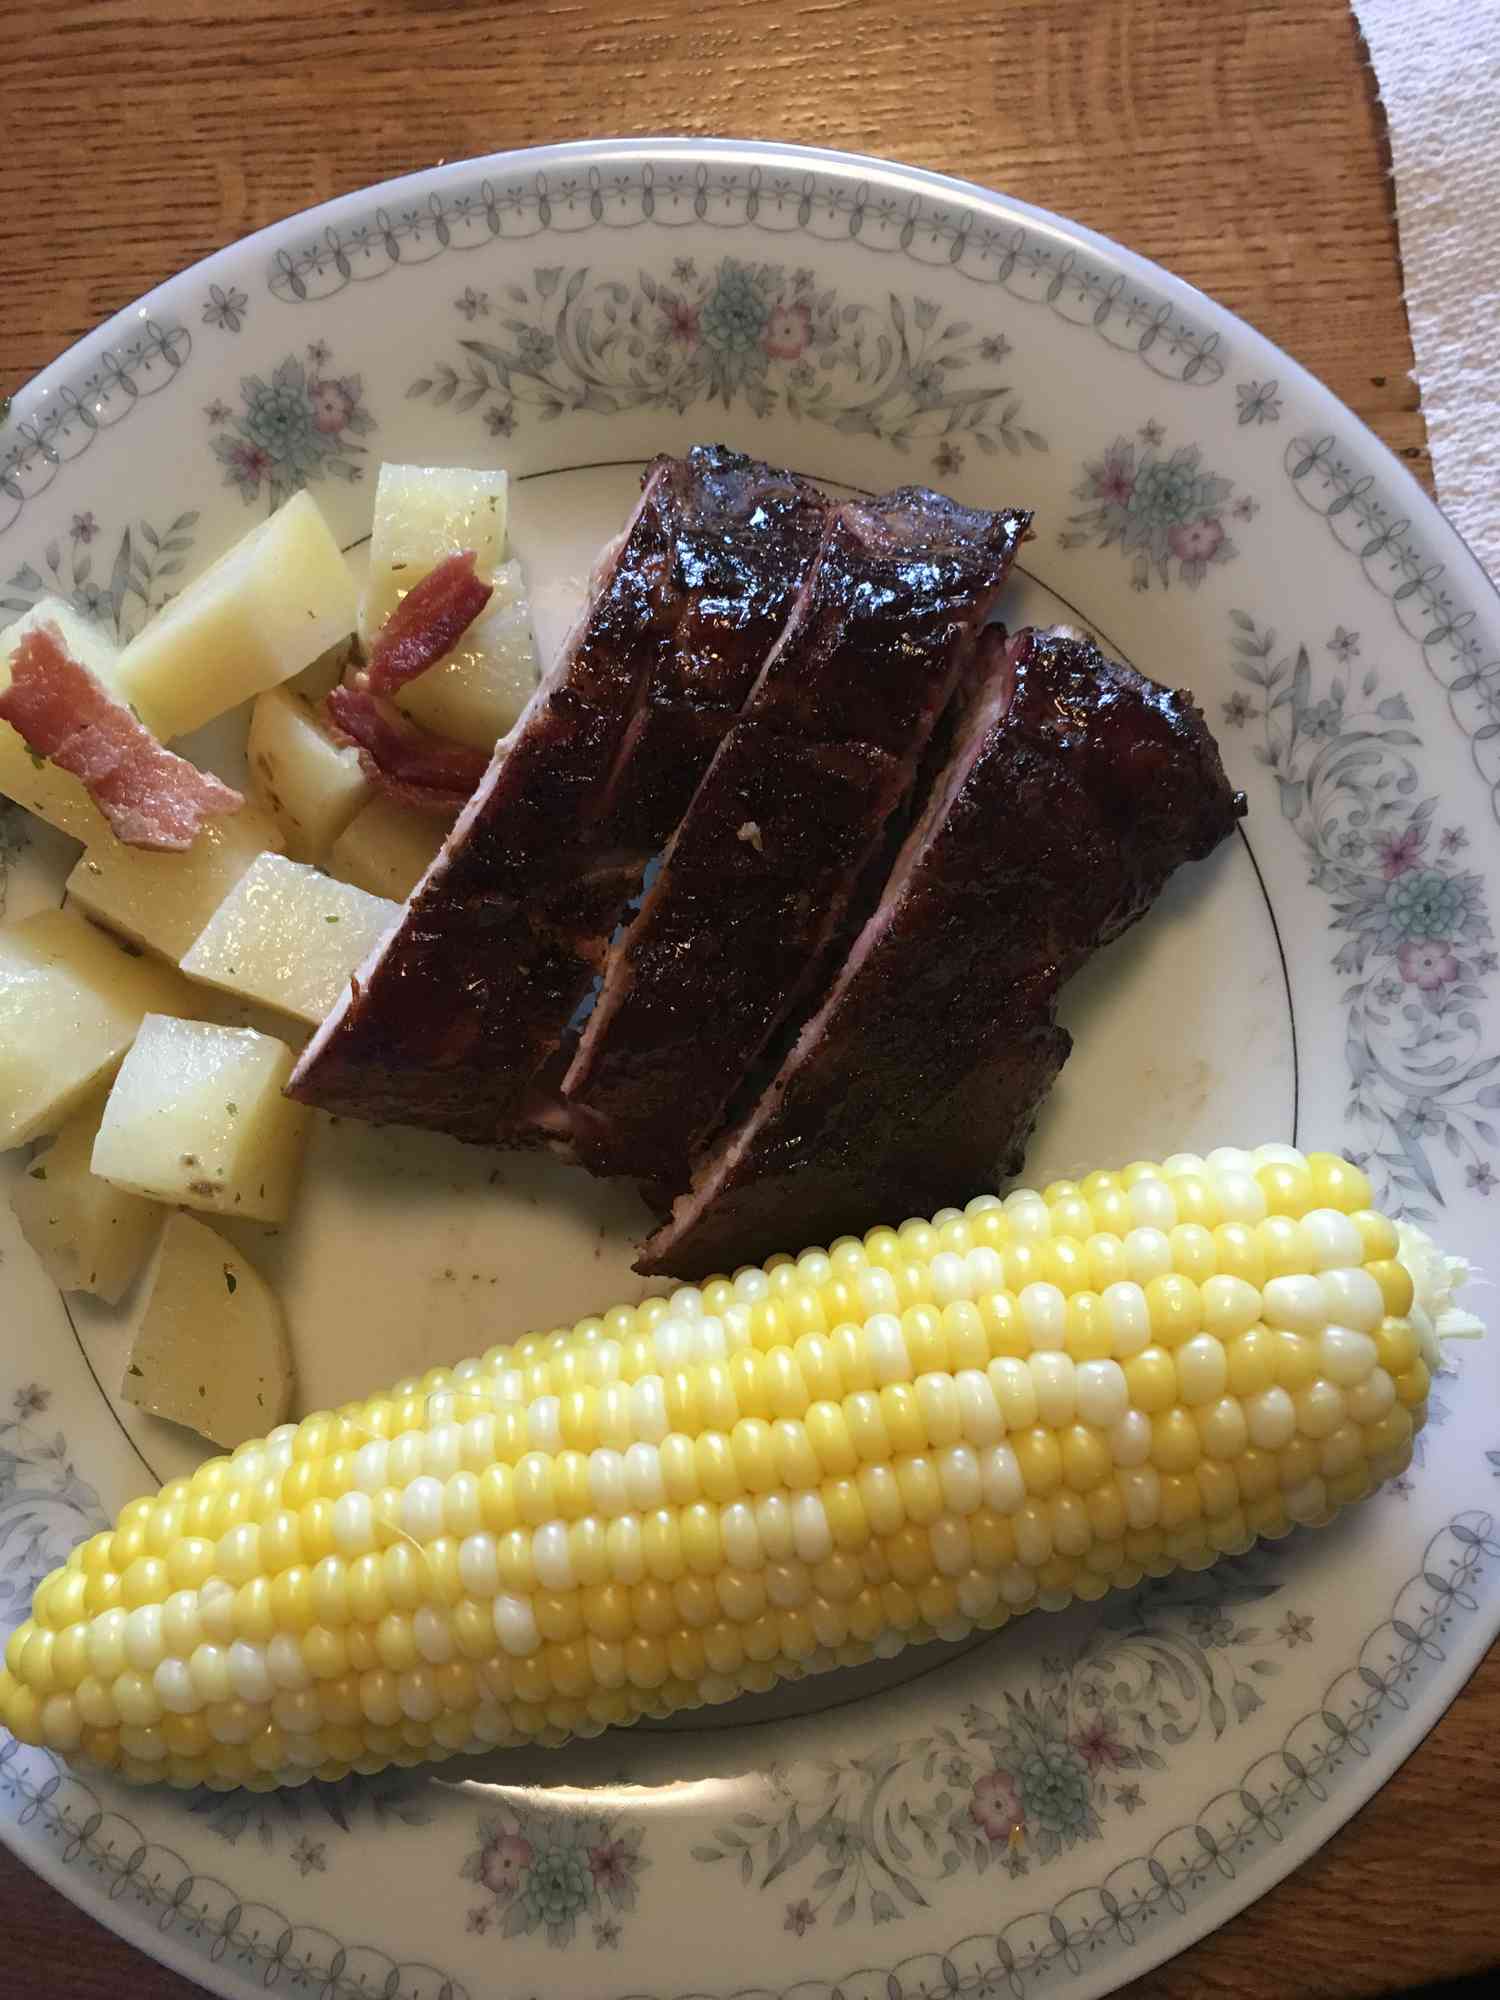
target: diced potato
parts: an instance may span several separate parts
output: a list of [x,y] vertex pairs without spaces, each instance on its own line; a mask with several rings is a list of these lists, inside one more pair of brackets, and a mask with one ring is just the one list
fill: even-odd
[[283,857],[261,855],[231,892],[182,962],[182,970],[194,979],[273,1007],[316,1026],[330,1012],[352,973],[401,914],[399,905]]
[[244,537],[169,602],[120,654],[119,686],[142,714],[152,714],[165,735],[182,735],[301,671],[352,630],[358,605],[351,572],[315,501],[303,491]]
[[145,1015],[182,1006],[190,991],[178,974],[150,960],[134,956],[71,910],[48,910],[0,930],[0,1150],[55,1132],[115,1068],[134,1038]]
[[494,593],[487,607],[448,656],[402,689],[397,702],[422,726],[488,752],[512,726],[538,683],[537,659],[523,572],[519,562],[510,562],[494,573]]
[[290,1409],[294,1374],[280,1304],[267,1283],[243,1255],[212,1228],[179,1212],[168,1217],[152,1273],[147,1306],[129,1352],[122,1388],[124,1400],[153,1415],[179,1423],[228,1450],[283,1423]]
[[189,849],[177,853],[126,846],[110,835],[90,846],[69,875],[66,885],[69,896],[94,919],[175,963],[188,950],[226,895],[261,851],[281,849],[282,838],[274,822],[256,806],[248,804],[238,812],[206,823]]
[[504,560],[507,546],[508,476],[506,472],[384,464],[378,479],[367,576],[360,604],[359,631],[367,644],[402,597],[446,556],[468,549],[476,552],[478,573],[487,578]]
[[327,866],[339,878],[374,894],[404,902],[439,850],[448,830],[443,821],[379,796],[359,813],[331,848]]
[[[70,836],[87,842],[101,837],[114,837],[78,778],[34,754],[11,724],[0,722],[0,791]],[[47,596],[0,634],[0,690],[9,685],[13,652],[28,632],[48,623],[57,625],[69,653],[89,670],[113,693],[118,695],[117,668],[120,652],[113,642],[62,599]]]
[[288,1213],[299,1170],[309,1113],[281,1095],[294,1063],[290,1049],[275,1037],[200,1021],[148,1013],[117,1076],[106,1105],[92,1157],[92,1171],[124,1189],[156,1200],[267,1222],[282,1222]]
[[337,837],[373,795],[374,788],[361,767],[358,750],[335,742],[307,701],[283,687],[259,696],[252,713],[247,747],[250,787],[258,803],[275,818],[288,851],[298,860],[320,862]]
[[91,1156],[106,1096],[101,1091],[65,1122],[52,1143],[36,1155],[12,1194],[12,1206],[23,1233],[53,1282],[62,1290],[80,1290],[116,1304],[144,1264],[164,1211],[156,1204],[116,1188],[92,1173]]

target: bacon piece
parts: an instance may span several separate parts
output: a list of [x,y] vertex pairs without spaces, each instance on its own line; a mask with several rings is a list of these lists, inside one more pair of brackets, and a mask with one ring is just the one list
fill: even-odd
[[326,710],[334,728],[360,748],[362,768],[387,794],[416,809],[453,815],[465,804],[486,772],[490,760],[482,751],[421,728],[392,704],[363,688],[339,685],[326,696]]
[[178,851],[189,849],[206,819],[236,812],[245,804],[242,794],[169,750],[70,653],[56,624],[45,624],[25,634],[12,655],[10,684],[0,695],[0,719],[14,727],[33,752],[78,777],[122,843],[143,848]]
[[477,576],[475,551],[465,551],[446,558],[408,592],[386,619],[371,646],[366,678],[372,693],[386,695],[420,676],[447,655],[472,623],[483,612],[493,593],[493,586]]

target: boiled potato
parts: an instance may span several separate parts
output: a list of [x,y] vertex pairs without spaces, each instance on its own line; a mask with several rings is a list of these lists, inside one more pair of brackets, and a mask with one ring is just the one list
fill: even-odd
[[145,1261],[164,1212],[159,1205],[116,1188],[92,1173],[91,1156],[106,1097],[101,1091],[65,1122],[52,1143],[36,1155],[13,1192],[11,1204],[23,1233],[52,1281],[62,1290],[81,1290],[115,1304],[124,1295]]
[[314,868],[268,853],[258,859],[236,885],[182,961],[182,970],[191,977],[318,1025],[332,1009],[352,974],[400,915],[400,905],[333,879]]
[[506,557],[509,477],[506,472],[384,464],[378,479],[367,576],[360,602],[359,633],[367,645],[403,596],[445,557],[468,549],[476,552],[478,575],[488,578]]
[[315,502],[303,491],[245,536],[163,608],[120,655],[118,685],[143,715],[152,714],[165,735],[182,735],[303,670],[353,629],[358,604],[349,566]]
[[67,878],[67,893],[90,917],[175,963],[187,951],[224,898],[261,851],[281,849],[282,839],[274,821],[257,807],[248,804],[237,813],[206,822],[190,848],[176,853],[127,846],[110,835],[90,846]]
[[372,796],[375,788],[362,769],[358,749],[335,742],[305,699],[283,687],[259,696],[252,713],[247,748],[251,790],[258,803],[275,818],[288,852],[298,860],[320,862],[337,837]]
[[371,893],[404,902],[433,860],[449,830],[442,821],[379,796],[355,818],[331,848],[328,864],[332,874]]
[[0,930],[0,1150],[58,1130],[94,1089],[114,1071],[147,1014],[178,1008],[191,991],[177,973],[152,961],[128,954],[120,945],[70,910],[48,910]]
[[151,1414],[181,1424],[228,1450],[283,1423],[291,1406],[293,1373],[281,1307],[270,1287],[243,1255],[212,1228],[179,1212],[168,1217],[152,1272],[147,1304],[129,1353],[121,1391],[126,1401]]
[[107,1101],[92,1157],[92,1171],[130,1192],[171,1203],[268,1222],[285,1220],[297,1180],[309,1113],[281,1095],[294,1063],[290,1049],[275,1037],[201,1021],[148,1013],[121,1067]]
[[538,675],[536,651],[521,564],[512,561],[496,571],[490,604],[444,659],[400,690],[396,698],[400,706],[422,726],[488,752],[513,725],[536,686]]

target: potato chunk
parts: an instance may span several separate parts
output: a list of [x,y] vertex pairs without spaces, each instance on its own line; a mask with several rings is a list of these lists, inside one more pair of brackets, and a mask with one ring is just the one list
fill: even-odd
[[261,855],[223,902],[181,964],[184,972],[215,987],[273,1007],[315,1026],[330,1012],[352,973],[400,915],[400,906],[279,855]]
[[488,752],[513,725],[538,682],[537,659],[522,567],[513,561],[496,570],[490,604],[445,658],[400,690],[396,700],[422,726]]
[[358,814],[332,847],[327,865],[336,876],[373,894],[404,902],[439,850],[448,830],[445,822],[380,796]]
[[281,834],[272,819],[249,803],[237,813],[206,823],[188,850],[163,852],[124,845],[108,833],[88,848],[66,880],[67,893],[90,917],[175,963],[188,950],[224,898],[261,851],[281,849]]
[[129,1353],[121,1391],[126,1401],[151,1414],[181,1424],[229,1450],[285,1421],[291,1404],[293,1373],[281,1307],[270,1287],[243,1255],[212,1228],[179,1212],[168,1217],[152,1273],[147,1305]]
[[[72,837],[86,842],[113,837],[106,821],[77,777],[33,753],[12,725],[0,721],[0,792]],[[26,634],[48,623],[57,625],[67,651],[118,697],[117,668],[119,649],[97,627],[80,617],[66,601],[48,596],[0,633],[0,690],[10,684],[12,655]]]
[[335,742],[308,701],[286,688],[276,688],[259,697],[252,712],[247,749],[251,791],[262,808],[274,816],[288,852],[300,861],[322,862],[335,839],[373,795],[374,787],[362,769],[358,749]]
[[298,1176],[309,1114],[281,1094],[294,1062],[291,1050],[275,1037],[200,1021],[148,1013],[119,1072],[106,1105],[92,1157],[92,1171],[122,1188],[156,1200],[267,1222],[285,1220]]
[[147,1014],[180,1007],[191,991],[174,971],[135,956],[70,910],[50,910],[0,930],[0,1150],[58,1130],[97,1085],[113,1073]]
[[120,656],[118,676],[121,693],[168,735],[184,734],[303,670],[353,628],[357,607],[353,574],[315,502],[303,491],[247,534],[151,619]]
[[384,464],[378,479],[367,576],[360,604],[359,631],[367,645],[405,594],[446,556],[469,549],[476,553],[478,575],[488,578],[506,557],[509,477],[506,472]]
[[36,1155],[13,1192],[11,1204],[24,1235],[58,1289],[81,1290],[115,1304],[124,1295],[145,1261],[164,1212],[159,1205],[116,1188],[92,1173],[91,1156],[106,1097],[101,1091],[65,1122],[52,1143]]

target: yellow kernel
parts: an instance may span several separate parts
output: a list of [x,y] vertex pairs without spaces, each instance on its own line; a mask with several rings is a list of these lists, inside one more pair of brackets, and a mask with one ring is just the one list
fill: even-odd
[[946,1372],[950,1366],[941,1310],[933,1305],[920,1304],[908,1307],[901,1316],[903,1334],[914,1378],[928,1372]]
[[1170,1409],[1177,1401],[1177,1378],[1175,1365],[1170,1354],[1162,1347],[1153,1345],[1127,1360],[1123,1366],[1132,1407],[1148,1415],[1155,1415]]
[[699,1491],[709,1500],[722,1505],[741,1498],[744,1491],[730,1439],[721,1431],[709,1431],[700,1434],[694,1441],[694,1462]]
[[833,1479],[824,1483],[820,1490],[825,1514],[836,1549],[857,1550],[865,1546],[871,1531],[867,1511],[859,1483],[849,1479]]
[[1063,1476],[1067,1486],[1077,1493],[1086,1494],[1109,1478],[1112,1470],[1112,1459],[1109,1447],[1102,1433],[1080,1423],[1066,1427],[1061,1433],[1059,1441],[1062,1455]]
[[909,1523],[883,1543],[890,1574],[905,1585],[916,1586],[934,1574],[934,1561],[931,1543],[925,1529]]
[[894,1579],[880,1586],[879,1596],[881,1608],[886,1624],[896,1631],[908,1631],[919,1622],[920,1615],[915,1597],[907,1587]]
[[893,1453],[898,1454],[922,1451],[928,1440],[920,1404],[913,1388],[904,1382],[884,1386],[878,1393],[884,1427]]
[[175,1542],[166,1557],[169,1579],[173,1589],[196,1589],[201,1587],[213,1573],[214,1555],[214,1544],[201,1537],[184,1535]]
[[1100,1293],[1112,1283],[1128,1281],[1130,1277],[1130,1261],[1120,1236],[1109,1231],[1096,1231],[1086,1239],[1084,1247],[1090,1287]]
[[1375,1342],[1378,1362],[1394,1379],[1408,1370],[1419,1357],[1420,1348],[1417,1336],[1407,1320],[1397,1317],[1386,1317],[1372,1337]]
[[1366,1454],[1372,1459],[1401,1450],[1410,1444],[1413,1434],[1413,1422],[1409,1410],[1398,1402],[1380,1418],[1361,1429]]
[[1228,1389],[1233,1395],[1243,1397],[1260,1393],[1276,1384],[1276,1338],[1267,1328],[1252,1326],[1229,1342],[1226,1351]]
[[968,1520],[974,1564],[982,1570],[992,1574],[1010,1567],[1016,1560],[1015,1532],[1010,1519],[996,1514],[987,1508],[980,1508]]
[[1098,1542],[1113,1543],[1121,1542],[1127,1530],[1128,1522],[1123,1496],[1116,1480],[1112,1476],[1087,1494],[1085,1502],[1092,1531]]
[[362,1624],[374,1626],[391,1608],[386,1584],[383,1557],[372,1552],[357,1558],[347,1566],[347,1588],[349,1608],[353,1618]]
[[1028,1494],[1034,1498],[1046,1497],[1054,1492],[1063,1481],[1062,1452],[1056,1435],[1045,1427],[1036,1426],[1013,1435],[1011,1442]]
[[410,1619],[402,1614],[393,1612],[386,1615],[375,1629],[375,1650],[382,1666],[393,1673],[407,1672],[416,1666],[421,1656],[417,1649]]
[[358,1675],[374,1670],[379,1664],[374,1642],[374,1626],[362,1624],[353,1624],[343,1629],[351,1673]]
[[276,1628],[269,1580],[260,1576],[243,1585],[235,1594],[233,1620],[236,1636],[255,1643],[264,1643],[272,1637]]
[[129,1608],[161,1603],[170,1592],[170,1580],[166,1564],[160,1558],[143,1555],[133,1560],[123,1572],[121,1578],[121,1601]]
[[[818,1485],[823,1475],[823,1469],[803,1423],[795,1420],[779,1419],[772,1424],[773,1444],[779,1486],[791,1491],[803,1491]],[[669,1488],[669,1499],[677,1498]]]
[[295,1635],[305,1634],[314,1622],[310,1573],[305,1567],[299,1566],[276,1574],[271,1583],[271,1604],[277,1627]]
[[1380,1288],[1386,1315],[1402,1317],[1410,1313],[1415,1295],[1411,1276],[1405,1265],[1395,1258],[1372,1261],[1366,1267]]
[[921,1454],[911,1454],[896,1460],[894,1470],[907,1520],[923,1524],[936,1520],[943,1511],[944,1506],[942,1489],[933,1460]]
[[452,1608],[449,1621],[456,1646],[466,1659],[481,1661],[495,1654],[495,1639],[491,1607],[472,1599],[463,1598]]
[[514,1500],[512,1471],[508,1464],[492,1463],[479,1475],[478,1494],[481,1523],[486,1531],[496,1534],[506,1532],[517,1525],[519,1518]]
[[579,1607],[584,1624],[589,1632],[598,1638],[609,1641],[623,1641],[632,1629],[632,1614],[629,1588],[622,1584],[608,1583],[579,1591]]
[[1324,1474],[1328,1500],[1335,1505],[1348,1505],[1363,1499],[1373,1489],[1374,1481],[1368,1464],[1362,1457],[1342,1473]]
[[843,1408],[836,1402],[825,1400],[811,1404],[806,1414],[805,1423],[808,1440],[824,1475],[842,1478],[853,1472],[859,1463],[859,1456],[850,1434],[850,1428]]
[[[805,1333],[797,1342],[795,1352],[812,1403],[841,1400],[844,1391],[844,1385],[831,1344],[822,1331]],[[725,1428],[731,1427],[733,1416],[726,1422],[721,1418],[714,1419]]]
[[1204,1461],[1198,1465],[1193,1475],[1200,1496],[1202,1513],[1210,1519],[1225,1518],[1239,1508],[1241,1497],[1235,1473],[1230,1465],[1222,1462]]
[[1216,1258],[1219,1274],[1238,1278],[1259,1291],[1263,1286],[1268,1273],[1257,1225],[1234,1223],[1217,1225],[1213,1231]]
[[777,1484],[774,1444],[769,1423],[763,1419],[746,1417],[739,1420],[731,1434],[731,1443],[738,1475],[746,1491],[752,1494],[762,1494],[772,1491]]
[[89,1577],[87,1587],[87,1604],[90,1615],[96,1616],[123,1604],[120,1576],[108,1571],[98,1571]]
[[1399,1403],[1408,1410],[1414,1412],[1426,1402],[1430,1387],[1430,1373],[1426,1363],[1419,1355],[1407,1369],[1393,1377]]
[[[668,1372],[664,1378],[664,1396],[668,1423],[674,1431],[690,1436],[702,1429],[704,1419],[699,1396],[697,1374],[695,1370],[679,1368]],[[775,1360],[776,1356],[766,1356],[767,1361]]]
[[1315,1189],[1314,1177],[1306,1163],[1277,1160],[1254,1170],[1254,1177],[1265,1196],[1270,1219],[1285,1218],[1300,1219],[1310,1208],[1320,1205]]
[[316,1498],[301,1509],[301,1521],[304,1561],[311,1566],[336,1551],[333,1522],[333,1503],[324,1498]]
[[1068,1236],[1055,1234],[1051,1239],[1040,1246],[1042,1279],[1058,1288],[1067,1298],[1091,1284],[1089,1259],[1084,1243]]
[[1076,1493],[1065,1489],[1054,1494],[1048,1504],[1051,1518],[1051,1534],[1054,1547],[1062,1555],[1077,1557],[1085,1554],[1093,1541],[1093,1531],[1085,1501]]
[[1298,1431],[1303,1437],[1315,1440],[1325,1440],[1345,1419],[1345,1404],[1343,1394],[1334,1384],[1321,1377],[1316,1377],[1293,1395]]
[[553,1491],[553,1460],[547,1453],[531,1451],[523,1455],[514,1470],[514,1490],[518,1514],[523,1524],[530,1527],[541,1526],[556,1516],[556,1510]]
[[1066,1351],[1074,1363],[1112,1358],[1113,1336],[1106,1311],[1097,1291],[1078,1288],[1067,1300],[1064,1341]]
[[711,1360],[703,1364],[700,1376],[699,1407],[701,1414],[700,1432],[709,1430],[728,1434],[741,1413],[735,1399],[727,1364],[717,1360]]
[[657,1448],[663,1486],[668,1504],[679,1507],[697,1501],[700,1494],[693,1440],[680,1432],[671,1432]]
[[597,1427],[598,1395],[592,1387],[582,1386],[570,1389],[559,1398],[559,1429],[564,1446],[572,1450],[587,1453],[598,1444]]
[[680,1518],[680,1545],[682,1558],[691,1570],[701,1575],[713,1575],[723,1563],[723,1547],[717,1507],[700,1502],[683,1509]]
[[532,1602],[538,1630],[544,1640],[552,1642],[568,1642],[579,1638],[586,1632],[580,1593],[572,1591],[556,1592],[539,1592]]
[[1172,1350],[1188,1341],[1198,1332],[1202,1322],[1202,1311],[1197,1284],[1174,1271],[1150,1279],[1144,1287],[1150,1319],[1153,1343]]
[[1294,1396],[1317,1377],[1319,1364],[1318,1344],[1306,1336],[1283,1329],[1268,1329],[1274,1361],[1275,1384]]
[[[1274,1277],[1301,1274],[1305,1268],[1301,1239],[1295,1222],[1305,1210],[1299,1207],[1296,1217],[1285,1213],[1274,1213],[1255,1227],[1260,1246],[1265,1276],[1262,1285]],[[1275,1168],[1265,1168],[1262,1172],[1273,1173]]]
[[1165,1473],[1161,1478],[1158,1521],[1161,1528],[1169,1533],[1199,1518],[1202,1510],[1202,1500],[1197,1480],[1190,1472]]
[[1248,1444],[1248,1426],[1241,1400],[1234,1396],[1226,1396],[1197,1408],[1193,1414],[1204,1456],[1229,1464],[1237,1460]]
[[1334,1208],[1346,1213],[1368,1210],[1371,1198],[1370,1182],[1362,1170],[1340,1156],[1323,1151],[1306,1155],[1307,1169],[1311,1177],[1312,1206]]
[[1156,1413],[1152,1419],[1151,1461],[1161,1473],[1188,1473],[1200,1462],[1202,1451],[1196,1424],[1188,1411],[1179,1407]]
[[660,1636],[672,1628],[676,1621],[675,1604],[672,1589],[668,1583],[658,1579],[647,1579],[632,1587],[630,1595],[632,1616],[636,1629],[654,1636]]
[[1351,1219],[1361,1235],[1363,1262],[1376,1262],[1396,1258],[1399,1246],[1399,1237],[1396,1227],[1386,1216],[1371,1208],[1363,1208],[1352,1212]]
[[1284,1493],[1304,1485],[1310,1480],[1319,1476],[1319,1447],[1312,1439],[1299,1435],[1276,1453],[1279,1486]]

